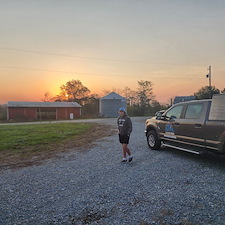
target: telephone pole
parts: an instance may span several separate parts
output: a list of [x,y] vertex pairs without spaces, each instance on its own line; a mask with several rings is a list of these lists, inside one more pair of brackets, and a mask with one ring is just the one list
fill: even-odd
[[211,64],[207,70],[210,72],[205,76],[209,79],[209,98],[212,98],[212,90],[211,77],[212,76],[211,71]]
[[208,78],[209,78],[209,86],[211,89],[211,64],[208,69],[209,73],[205,76]]

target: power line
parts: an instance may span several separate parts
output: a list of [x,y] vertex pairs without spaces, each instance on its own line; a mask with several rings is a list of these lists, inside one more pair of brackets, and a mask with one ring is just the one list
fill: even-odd
[[[72,71],[54,70],[45,69],[31,68],[22,67],[10,66],[6,66],[0,65],[0,68],[13,69],[25,70],[38,71],[51,72],[58,73],[62,73],[86,75],[96,76],[113,77],[129,77],[141,79],[144,78],[172,78],[168,76],[159,76],[143,75],[145,76],[135,75],[136,76],[128,75],[105,74],[91,73],[87,73]],[[174,79],[190,79],[190,77],[182,77],[178,76],[180,77],[171,77]]]
[[56,53],[44,52],[34,50],[30,50],[18,49],[14,48],[0,47],[0,49],[4,50],[15,51],[29,53],[37,54],[48,55],[58,56],[65,57],[75,58],[87,60],[96,60],[117,62],[126,63],[138,63],[149,64],[170,65],[185,65],[184,63],[182,64],[173,63],[167,62],[169,63],[159,62],[141,61],[134,60],[120,59],[115,59],[101,58],[93,57],[81,56],[69,55]]
[[[40,71],[53,72],[60,73],[77,74],[86,75],[99,76],[103,76],[107,77],[105,76],[114,77],[131,77],[135,78],[135,76],[127,75],[121,75],[105,74],[91,73],[87,73],[72,71],[67,71],[53,70],[45,69],[29,68],[22,67],[8,66],[4,66],[0,65],[1,68],[14,69],[25,70]],[[148,77],[146,76],[148,75],[144,76],[144,77]],[[139,77],[141,76],[136,76]]]
[[115,61],[124,62],[131,63],[129,62],[136,63],[147,63],[149,62],[139,61],[126,60],[120,59],[114,59],[100,58],[92,57],[80,56],[68,55],[56,53],[43,52],[30,50],[19,49],[9,48],[0,47],[0,49],[14,51],[16,51],[30,53],[41,54],[46,55],[50,55],[66,57],[77,58],[91,60],[96,60],[111,61]]
[[101,74],[89,73],[77,72],[73,71],[69,71],[53,70],[45,69],[29,68],[22,67],[8,66],[4,66],[0,65],[1,68],[16,69],[26,70],[41,71],[51,72],[62,73],[78,74],[91,75],[106,76],[117,76],[115,75],[107,75]]

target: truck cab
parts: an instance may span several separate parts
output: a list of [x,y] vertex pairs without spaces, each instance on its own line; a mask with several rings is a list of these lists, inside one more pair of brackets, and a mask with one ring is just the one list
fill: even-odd
[[209,121],[209,116],[213,99],[209,99],[205,100],[197,100],[186,102],[179,103],[174,105],[162,114],[160,118],[155,119],[155,118],[146,120],[146,128],[145,130],[148,144],[151,149],[159,149],[162,145],[198,154],[204,151],[214,151],[224,153],[225,121]]

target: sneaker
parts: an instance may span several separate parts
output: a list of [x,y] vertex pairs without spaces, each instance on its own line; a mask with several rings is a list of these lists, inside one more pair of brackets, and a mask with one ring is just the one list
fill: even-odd
[[133,156],[129,157],[129,160],[127,161],[131,162],[133,160]]
[[127,162],[127,159],[124,159],[120,162]]

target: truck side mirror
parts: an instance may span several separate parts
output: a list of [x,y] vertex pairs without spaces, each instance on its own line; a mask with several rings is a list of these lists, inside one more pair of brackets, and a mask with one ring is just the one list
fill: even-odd
[[157,119],[164,120],[166,120],[167,117],[164,115],[159,115],[161,116],[157,117]]
[[170,121],[172,121],[177,118],[177,117],[173,115],[170,117]]

